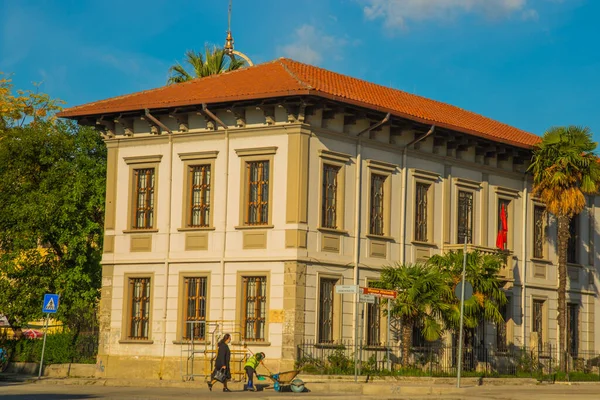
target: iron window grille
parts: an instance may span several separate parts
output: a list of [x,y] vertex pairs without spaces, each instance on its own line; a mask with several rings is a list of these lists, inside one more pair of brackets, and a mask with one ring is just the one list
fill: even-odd
[[371,176],[371,202],[370,225],[370,234],[374,235],[383,236],[384,234],[384,186],[386,177],[381,175],[373,174]]
[[243,338],[246,340],[261,341],[265,341],[266,313],[266,302],[267,298],[266,293],[266,277],[242,277],[243,303]]
[[187,277],[184,279],[185,293],[185,320],[184,339],[189,340],[205,340],[205,324],[201,322],[206,320],[207,283],[207,277]]
[[428,193],[430,188],[430,184],[420,183],[416,183],[416,198],[415,229],[415,241],[428,242]]
[[340,167],[324,164],[323,169],[323,186],[322,209],[322,227],[326,228],[335,229],[337,228],[337,208],[338,204],[337,193],[337,180]]
[[319,342],[322,343],[333,343],[333,329],[334,307],[334,288],[337,280],[329,279],[323,279],[320,281],[319,296]]
[[540,259],[544,258],[545,226],[545,222],[544,220],[545,214],[545,209],[540,206],[534,206],[534,245],[533,252],[534,258]]
[[567,306],[567,319],[568,323],[567,336],[567,347],[569,352],[572,357],[578,357],[579,327],[579,304],[569,303]]
[[134,229],[153,229],[154,205],[155,170],[154,168],[148,168],[146,169],[138,169],[134,171],[134,175],[136,184],[136,190],[135,197],[136,201],[135,206],[135,220]]
[[499,310],[503,320],[503,322],[496,324],[496,335],[497,351],[504,352],[508,351],[507,325],[509,317],[509,300],[507,303],[501,306]]
[[532,331],[538,333],[538,350],[542,352],[543,334],[543,316],[544,300],[533,300],[533,312],[532,319],[533,317]]
[[473,243],[473,214],[474,196],[472,192],[464,191],[458,191],[458,230],[457,235],[458,239],[458,243],[469,243],[469,244]]
[[211,206],[210,202],[211,190],[211,165],[199,165],[190,167],[190,178],[191,182],[190,199],[190,214],[189,227],[206,227],[210,226],[210,210]]
[[367,303],[367,345],[372,346],[379,346],[381,343],[380,337],[381,331],[380,329],[381,323],[380,309],[379,298],[376,298],[375,303]]
[[569,226],[569,234],[567,254],[567,261],[570,263],[578,263],[577,257],[577,253],[578,233],[578,216],[576,215],[571,218]]
[[150,297],[150,278],[130,278],[129,281],[130,303],[130,320],[129,339],[140,340],[145,340],[149,338]]
[[246,225],[268,225],[269,217],[269,161],[255,161],[251,162],[247,162],[247,192]]

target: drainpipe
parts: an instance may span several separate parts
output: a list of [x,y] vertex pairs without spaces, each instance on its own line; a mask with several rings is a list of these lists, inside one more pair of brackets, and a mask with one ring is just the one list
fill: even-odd
[[401,264],[405,263],[406,256],[405,258],[406,216],[407,192],[407,182],[408,178],[407,167],[407,151],[409,147],[425,139],[434,133],[435,129],[435,125],[432,125],[428,132],[424,135],[415,139],[404,146],[402,158],[402,176],[401,199],[401,206],[400,208],[401,212],[400,216],[401,216],[400,259]]
[[166,207],[168,213],[167,230],[167,242],[164,265],[165,275],[164,282],[163,323],[163,345],[161,362],[160,375],[162,380],[164,359],[166,355],[167,325],[168,286],[169,282],[170,262],[171,233],[172,217],[171,207],[173,186],[172,172],[173,166],[173,140],[172,131],[150,114],[149,110],[145,108],[145,113],[146,117],[169,133],[169,168],[168,172],[169,180],[169,188]]
[[527,176],[525,173],[523,180],[523,210],[522,233],[523,236],[522,241],[523,245],[522,250],[522,292],[523,290],[522,299],[522,328],[523,346],[527,346],[526,339],[526,300],[527,302],[526,293],[527,267],[527,245],[528,241],[527,232],[527,215],[528,199],[527,180]]
[[228,219],[228,214],[227,209],[228,205],[229,171],[229,153],[230,147],[228,126],[212,112],[207,107],[207,103],[202,103],[202,111],[219,125],[225,129],[225,167],[224,172],[225,192],[223,202],[224,206],[223,215],[223,222],[222,247],[220,263],[221,277],[221,289],[220,320],[224,322],[224,311],[225,295],[224,291],[225,279],[225,267],[226,245],[226,239]]
[[[365,133],[373,130],[388,122],[390,120],[391,114],[387,113],[385,117],[379,122],[361,131],[357,134],[356,155],[355,202],[355,219],[354,223],[355,227],[354,254],[354,285],[359,285],[359,271],[360,249],[360,242],[361,204],[362,178],[362,142],[361,135]],[[358,334],[359,330],[358,313],[359,295],[355,294],[354,298],[355,304],[353,318],[355,328],[353,340],[356,346],[357,344]],[[356,358],[357,351],[355,351],[355,370],[358,364]]]

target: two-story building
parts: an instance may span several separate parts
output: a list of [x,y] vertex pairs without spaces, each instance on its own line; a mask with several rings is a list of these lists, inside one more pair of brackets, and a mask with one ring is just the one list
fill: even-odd
[[[280,59],[245,69],[78,106],[63,111],[60,115],[100,129],[107,143],[108,161],[99,361],[106,376],[174,377],[183,374],[189,340],[214,345],[214,332],[233,331],[234,341],[266,354],[273,367],[285,369],[293,365],[299,344],[306,339],[324,343],[355,339],[354,296],[335,294],[336,284],[366,284],[377,279],[382,265],[422,261],[435,254],[462,247],[462,242],[488,253],[495,251],[501,208],[507,210],[509,259],[502,273],[509,302],[503,311],[506,325],[486,329],[482,339],[488,346],[527,345],[533,333],[543,342],[556,343],[557,275],[556,224],[531,193],[531,180],[525,171],[539,137],[460,108],[290,60]],[[593,246],[599,235],[595,223],[599,198],[591,197],[585,211],[575,218],[569,262],[569,342],[573,349],[596,350],[596,271],[600,264]],[[362,336],[371,343],[387,343],[386,322],[375,307],[370,307]]]

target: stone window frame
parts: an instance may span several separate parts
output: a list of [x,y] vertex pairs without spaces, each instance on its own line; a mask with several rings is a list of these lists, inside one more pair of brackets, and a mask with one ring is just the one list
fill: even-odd
[[[346,233],[344,221],[345,217],[345,194],[346,172],[346,168],[351,159],[351,155],[346,154],[323,149],[318,152],[320,160],[319,171],[319,201],[318,222],[319,230],[331,232]],[[323,189],[323,175],[325,165],[330,165],[339,168],[337,174],[336,207],[336,229],[323,227],[323,198],[324,194]]]
[[[182,214],[181,227],[177,231],[193,231],[214,230],[214,216],[215,204],[214,200],[215,194],[215,165],[219,151],[204,151],[206,152],[179,153],[179,157],[183,163],[183,179],[184,184],[182,204]],[[208,226],[202,227],[194,227],[190,226],[191,212],[191,193],[192,181],[191,168],[204,165],[210,166],[210,182],[209,219]]]
[[472,180],[461,178],[454,178],[454,185],[453,196],[455,200],[453,203],[455,207],[456,212],[453,213],[453,222],[454,228],[452,231],[452,243],[460,244],[458,238],[458,208],[459,192],[469,192],[473,194],[473,203],[472,210],[473,226],[471,235],[472,237],[471,244],[476,245],[480,243],[481,227],[480,228],[481,220],[480,206],[481,202],[481,192],[482,186],[481,182],[477,182]]
[[[211,271],[180,271],[178,277],[178,306],[177,319],[176,340],[172,343],[177,344],[181,344],[190,342],[190,340],[183,337],[185,330],[183,329],[186,322],[185,313],[186,315],[186,299],[185,282],[186,278],[206,278],[205,310],[206,309],[205,321],[209,321],[211,293]],[[210,343],[208,336],[205,331],[205,340],[195,340],[194,343]]]
[[496,194],[495,205],[496,212],[498,213],[495,219],[495,234],[497,235],[501,227],[500,224],[500,200],[508,201],[509,205],[507,211],[508,216],[507,221],[508,225],[507,242],[507,251],[515,251],[515,244],[514,242],[516,226],[515,222],[515,201],[520,198],[519,192],[520,191],[498,186],[495,189]]
[[[316,291],[315,314],[315,342],[319,345],[326,346],[334,344],[338,342],[342,339],[342,327],[343,295],[335,293],[335,286],[338,285],[343,284],[343,275],[339,274],[325,273],[317,272],[316,279]],[[333,312],[332,327],[332,342],[330,343],[320,341],[320,329],[321,325],[320,321],[321,301],[321,282],[324,280],[330,280],[335,281],[333,288],[333,304],[332,308]]]
[[[234,229],[262,229],[273,228],[273,222],[272,218],[274,205],[273,196],[273,190],[274,184],[273,180],[275,167],[274,162],[274,157],[278,149],[275,145],[271,147],[251,148],[234,150],[240,159],[240,194],[239,217],[239,225]],[[267,224],[257,225],[247,225],[248,207],[247,201],[248,199],[248,171],[247,164],[251,162],[259,162],[262,161],[269,161],[269,192]]]
[[[236,326],[240,327],[240,341],[244,343],[249,343],[253,346],[270,346],[269,335],[269,323],[271,283],[271,271],[265,270],[259,271],[238,271],[236,278],[237,295],[236,302],[237,306],[235,316],[236,314]],[[244,319],[245,300],[243,297],[243,277],[266,277],[266,290],[265,294],[266,298],[265,305],[265,322],[264,339],[260,340],[246,339],[244,337],[244,332],[245,328],[243,323]]]
[[[531,204],[529,208],[530,213],[529,220],[531,224],[530,226],[532,227],[531,232],[530,242],[532,247],[531,252],[531,260],[537,261],[550,262],[549,257],[548,229],[549,223],[549,217],[548,212],[545,205],[541,201],[536,199],[532,199]],[[541,258],[536,257],[535,250],[535,239],[536,241],[535,232],[535,211],[536,207],[540,207],[544,210],[542,215],[543,223],[544,240],[543,247],[543,253]]]
[[[368,191],[362,191],[368,193],[367,202],[367,213],[366,211],[367,219],[366,236],[373,239],[382,239],[393,240],[391,229],[392,183],[393,176],[397,171],[398,166],[386,162],[369,159],[367,161],[367,177]],[[382,176],[385,178],[383,188],[384,192],[383,207],[383,235],[371,234],[371,212],[372,190],[372,176],[374,175]]]
[[[163,155],[149,155],[147,156],[142,156],[124,157],[123,159],[129,167],[129,190],[127,228],[122,232],[125,233],[158,232],[157,224],[158,208],[159,203],[158,199],[159,195],[159,165]],[[143,169],[154,169],[154,178],[153,219],[152,228],[144,229],[139,229],[134,227],[135,220],[136,196],[136,190],[135,171]]]
[[[123,279],[123,295],[121,340],[118,343],[125,344],[153,344],[153,332],[154,296],[155,274],[154,272],[149,272],[145,273],[142,272],[138,273],[125,273]],[[148,324],[149,330],[147,339],[130,339],[130,333],[131,307],[132,295],[130,288],[130,279],[135,279],[137,278],[145,278],[150,279],[150,299]]]
[[[416,169],[412,169],[410,170],[413,180],[413,220],[413,243],[420,244],[435,245],[435,237],[434,233],[435,229],[435,192],[436,184],[440,178],[440,174],[428,171]],[[429,185],[427,192],[427,241],[421,241],[417,240],[417,233],[416,216],[417,202],[416,197],[418,184],[422,184]]]

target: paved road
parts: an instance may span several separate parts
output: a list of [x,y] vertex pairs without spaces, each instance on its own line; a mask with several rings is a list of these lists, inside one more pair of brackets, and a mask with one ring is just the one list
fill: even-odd
[[304,398],[312,400],[320,399],[335,400],[341,399],[382,400],[392,399],[431,400],[530,400],[538,399],[549,400],[565,400],[569,399],[584,400],[595,400],[600,399],[600,385],[575,385],[571,386],[561,385],[524,386],[488,386],[467,388],[464,394],[453,394],[432,396],[414,395],[406,395],[394,396],[387,395],[373,396],[359,396],[351,394],[340,395],[339,393],[277,393],[269,391],[255,393],[243,392],[223,393],[220,389],[211,392],[203,388],[194,389],[127,387],[116,387],[26,383],[16,383],[0,382],[0,399],[31,400],[119,399],[136,400],[173,400],[196,399],[252,399],[271,400]]

